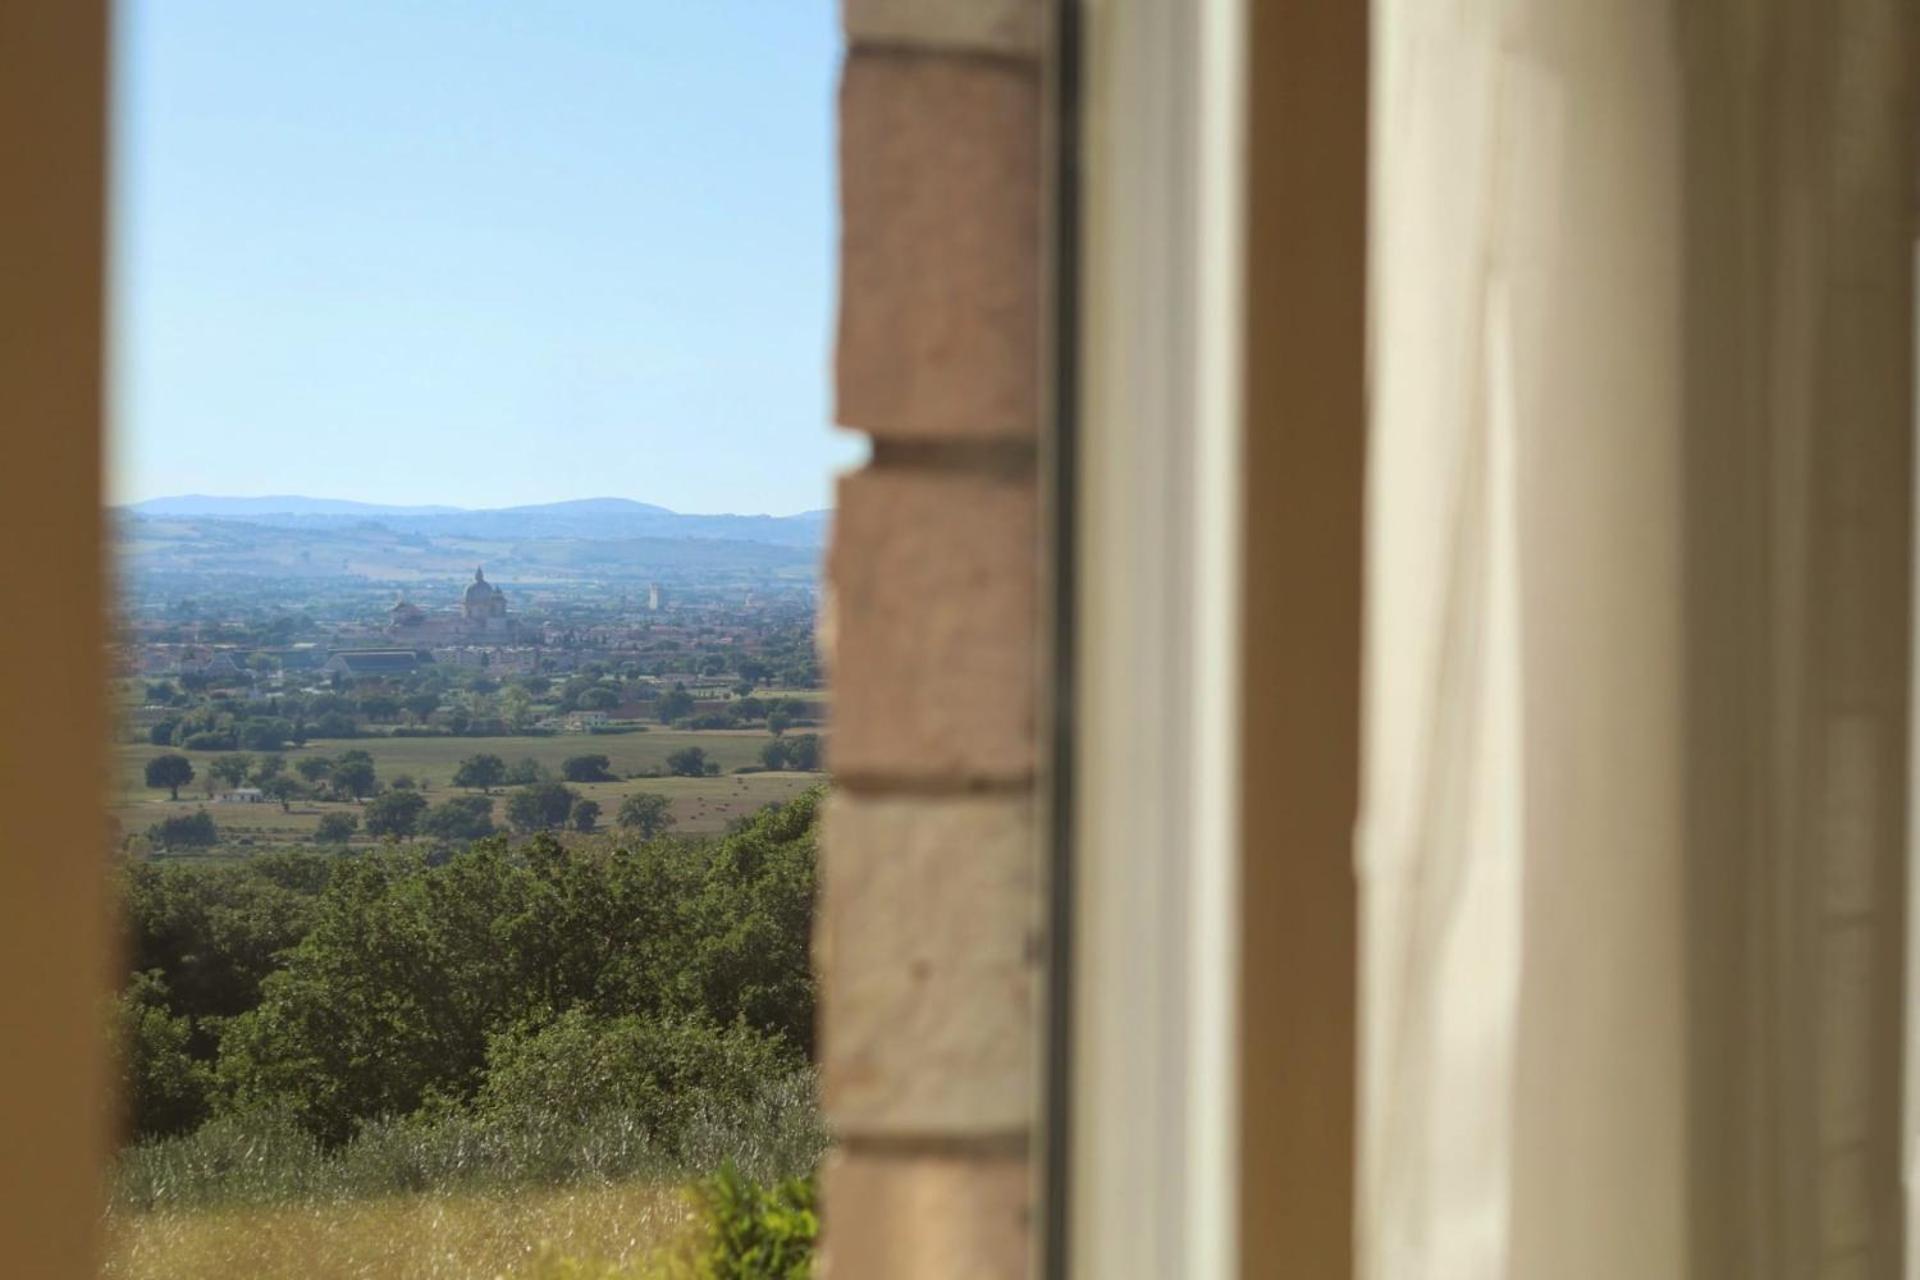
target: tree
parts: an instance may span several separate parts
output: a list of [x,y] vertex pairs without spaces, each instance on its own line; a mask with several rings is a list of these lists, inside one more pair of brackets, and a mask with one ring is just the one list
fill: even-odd
[[671,774],[684,777],[698,777],[705,776],[707,769],[707,757],[703,749],[698,747],[688,747],[667,755],[666,764]]
[[568,782],[585,783],[611,781],[615,780],[610,770],[610,758],[604,754],[586,754],[567,758],[562,765],[562,775]]
[[335,759],[329,778],[329,785],[338,793],[346,794],[359,799],[373,792],[377,782],[374,764],[370,755],[363,751],[356,750],[343,753]]
[[169,746],[173,744],[175,733],[179,724],[178,720],[169,718],[158,721],[149,728],[148,739],[151,745],[160,746]]
[[576,704],[580,709],[595,710],[612,710],[619,702],[618,694],[613,690],[600,685],[581,692]]
[[358,704],[363,715],[372,721],[383,722],[393,720],[400,712],[400,702],[395,698],[382,692],[360,696]]
[[253,765],[253,757],[243,753],[236,753],[215,759],[208,766],[210,774],[221,783],[230,788],[238,786],[244,782]]
[[423,833],[437,839],[452,841],[470,841],[482,839],[494,834],[495,828],[492,818],[492,801],[486,796],[454,796],[422,815],[419,826]]
[[275,752],[281,750],[293,736],[294,730],[290,721],[276,717],[247,720],[240,728],[238,738],[239,745],[254,751]]
[[791,726],[793,718],[791,714],[784,706],[777,704],[767,712],[766,720],[769,732],[777,738],[783,734]]
[[509,798],[506,816],[515,829],[525,832],[548,830],[565,826],[579,797],[577,793],[563,783],[550,781],[531,784],[522,788]]
[[255,785],[265,786],[267,782],[282,775],[286,763],[284,756],[277,753],[270,753],[260,757],[255,763],[252,773],[252,779]]
[[793,770],[807,772],[817,771],[823,767],[821,740],[818,734],[809,733],[797,736],[787,740],[787,767]]
[[502,690],[498,698],[500,715],[510,730],[516,733],[522,733],[535,722],[531,698],[523,688],[515,685]]
[[583,832],[592,832],[595,828],[602,810],[601,804],[591,799],[581,798],[574,802],[569,818],[570,823],[575,830]]
[[468,757],[459,764],[453,779],[454,785],[465,788],[475,788],[490,794],[492,787],[500,784],[507,779],[508,769],[503,759],[498,755],[482,753]]
[[315,835],[316,842],[331,844],[346,844],[360,825],[356,815],[336,812],[324,815],[319,821]]
[[524,757],[509,767],[504,780],[509,784],[522,786],[546,781],[549,776],[547,769],[532,757]]
[[207,1114],[212,1072],[191,1054],[192,1022],[169,1011],[165,977],[159,969],[135,973],[116,1001],[116,1045],[121,1073],[120,1101],[127,1113],[128,1128],[135,1139],[184,1133],[198,1126]]
[[776,771],[788,768],[789,750],[789,743],[775,737],[761,748],[760,758],[764,767]]
[[167,788],[170,792],[170,799],[177,801],[179,788],[193,780],[195,773],[192,763],[186,756],[175,753],[167,753],[149,760],[145,768],[145,781],[148,786],[154,788]]
[[620,827],[637,831],[643,839],[653,839],[673,825],[674,819],[669,811],[669,799],[663,794],[638,791],[625,797],[618,812],[617,822]]
[[[685,1158],[688,1120],[735,1115],[731,1100],[757,1104],[813,1051],[814,987],[808,952],[815,886],[817,792],[762,813],[705,847],[654,842],[606,854],[575,854],[540,834],[513,850],[491,840],[440,863],[402,855],[328,859],[325,884],[304,937],[284,951],[254,1006],[225,1019],[218,1032],[218,1094],[222,1108],[279,1110],[323,1142],[342,1142],[371,1117],[410,1115],[432,1098],[530,1135],[547,1125],[568,1126],[614,1109],[636,1122],[667,1158]],[[749,1034],[771,1041],[772,1053],[756,1051]]]
[[262,781],[261,786],[264,793],[281,804],[284,812],[290,811],[291,801],[304,793],[304,787],[295,779],[284,774],[276,774]]
[[213,818],[205,809],[197,809],[194,814],[167,818],[149,828],[148,834],[156,846],[166,849],[196,847],[210,847],[218,842],[218,830]]
[[676,684],[673,689],[659,699],[656,709],[657,716],[661,724],[669,724],[692,713],[694,706],[694,700],[683,685]]
[[317,784],[329,777],[335,764],[330,758],[322,756],[309,756],[296,761],[295,768],[303,780],[311,784]]
[[317,717],[308,728],[309,737],[318,738],[352,738],[358,735],[358,727],[350,715],[339,711],[331,711]]
[[365,810],[365,828],[370,835],[410,838],[415,834],[420,816],[429,807],[426,798],[413,790],[390,790],[375,797],[367,803]]

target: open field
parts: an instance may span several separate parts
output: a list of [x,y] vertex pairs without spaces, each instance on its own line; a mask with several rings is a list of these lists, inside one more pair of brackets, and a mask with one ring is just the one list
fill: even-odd
[[371,1275],[406,1280],[471,1280],[475,1277],[530,1280],[643,1280],[687,1235],[696,1220],[684,1193],[675,1187],[643,1183],[526,1191],[495,1195],[424,1195],[355,1202],[327,1201],[278,1207],[114,1214],[107,1221],[107,1254],[101,1275],[114,1280],[357,1280]]
[[[722,831],[735,819],[792,796],[822,780],[824,775],[786,772],[733,775],[734,767],[755,763],[769,735],[749,730],[695,731],[655,730],[644,733],[491,738],[366,738],[320,741],[284,752],[290,770],[303,757],[360,749],[369,752],[382,782],[402,773],[413,776],[431,802],[464,793],[450,784],[459,761],[474,754],[492,753],[511,763],[531,756],[558,776],[562,761],[579,754],[605,754],[619,782],[569,785],[602,805],[602,823],[611,823],[625,794],[654,791],[669,796],[677,834],[701,835]],[[224,842],[274,843],[306,840],[326,812],[358,812],[355,805],[297,801],[287,813],[277,804],[210,804],[203,784],[210,762],[226,753],[180,751],[192,760],[197,776],[175,803],[164,792],[144,786],[145,762],[171,749],[129,744],[117,747],[112,813],[126,834],[140,833],[162,818],[206,807],[220,826]],[[719,776],[703,778],[631,777],[626,775],[664,769],[665,756],[688,746],[698,746],[723,770]],[[505,825],[505,793],[496,790],[495,821]]]

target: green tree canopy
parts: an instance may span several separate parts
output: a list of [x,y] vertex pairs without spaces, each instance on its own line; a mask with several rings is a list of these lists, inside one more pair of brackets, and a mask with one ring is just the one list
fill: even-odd
[[322,816],[316,828],[315,838],[317,842],[328,844],[345,844],[350,840],[359,826],[358,816],[349,813],[333,812]]
[[526,832],[550,830],[566,825],[579,795],[564,783],[551,781],[531,784],[516,791],[507,802],[507,819],[516,830]]
[[166,849],[209,847],[219,842],[218,830],[213,818],[205,809],[198,809],[193,814],[165,818],[149,828],[148,835],[157,846]]
[[464,842],[482,839],[495,833],[495,827],[492,817],[492,801],[485,795],[452,797],[429,810],[420,820],[420,830],[425,834],[441,840]]
[[664,795],[652,792],[636,792],[625,797],[618,811],[617,822],[620,827],[636,831],[644,839],[653,839],[674,824],[674,820],[669,811],[669,799]]
[[169,790],[171,799],[177,800],[179,787],[191,782],[195,775],[194,767],[186,756],[175,753],[167,753],[155,757],[147,762],[145,769],[145,783],[152,788],[165,788]]
[[666,756],[667,769],[675,776],[694,777],[706,776],[707,768],[707,759],[705,751],[698,747],[687,747]]
[[489,753],[480,753],[468,757],[462,761],[456,770],[453,780],[454,785],[467,788],[474,788],[486,792],[505,781],[508,773],[507,765],[500,756]]
[[335,759],[329,775],[329,784],[336,792],[359,799],[373,792],[377,784],[375,768],[372,759],[366,752],[357,750],[343,753]]
[[389,790],[374,797],[366,804],[364,812],[364,826],[369,834],[377,837],[392,836],[399,838],[410,838],[415,834],[421,814],[428,808],[428,802],[424,796],[413,790]]
[[610,770],[610,758],[604,754],[584,754],[566,758],[562,765],[562,775],[568,782],[585,783],[611,781],[616,780]]

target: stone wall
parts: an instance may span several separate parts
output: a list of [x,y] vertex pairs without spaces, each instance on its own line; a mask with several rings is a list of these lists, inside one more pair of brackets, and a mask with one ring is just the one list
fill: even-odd
[[1037,0],[845,0],[847,51],[840,100],[842,251],[837,366],[837,421],[872,437],[872,462],[840,482],[825,626],[834,693],[836,794],[827,823],[816,961],[822,980],[823,1101],[839,1142],[825,1175],[825,1270],[836,1280],[1025,1276],[1033,1246],[1031,1139],[1038,1093],[1039,887],[1036,799],[1040,546],[1036,453],[1042,389],[1042,55],[1046,8]]

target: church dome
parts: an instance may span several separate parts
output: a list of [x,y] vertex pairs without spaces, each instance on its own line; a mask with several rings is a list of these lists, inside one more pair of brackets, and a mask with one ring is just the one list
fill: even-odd
[[476,568],[474,580],[465,591],[464,601],[467,606],[477,608],[486,606],[497,593],[497,589],[485,581],[482,569]]

